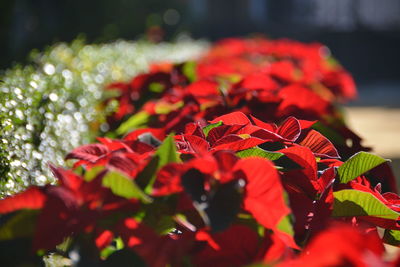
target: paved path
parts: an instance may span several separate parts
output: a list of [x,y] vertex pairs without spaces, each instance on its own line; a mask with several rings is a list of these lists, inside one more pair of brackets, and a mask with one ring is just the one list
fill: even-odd
[[370,107],[347,107],[345,109],[347,121],[350,127],[360,136],[364,139],[364,144],[374,148],[374,152],[384,157],[393,158],[400,158],[400,108]]

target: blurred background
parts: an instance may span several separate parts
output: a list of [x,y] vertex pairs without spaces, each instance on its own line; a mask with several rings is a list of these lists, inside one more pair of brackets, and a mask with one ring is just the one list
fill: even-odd
[[352,72],[358,82],[368,82],[384,80],[400,81],[400,69],[397,64],[400,60],[400,0],[282,0],[278,1],[264,0],[142,0],[88,0],[84,1],[74,0],[0,0],[0,52],[0,68],[5,69],[14,61],[23,62],[28,52],[35,48],[39,49],[58,41],[70,41],[83,34],[90,43],[111,41],[119,38],[134,39],[151,35],[156,39],[173,40],[180,33],[185,32],[196,38],[205,38],[213,40],[229,36],[246,36],[253,33],[261,33],[274,38],[286,37],[308,42],[317,41],[327,45],[344,66]]
[[374,147],[376,152],[382,156],[394,159],[393,165],[399,165],[400,147],[398,140],[400,129],[400,0],[282,0],[278,1],[266,0],[130,0],[85,0],[0,0],[0,69],[6,69],[16,62],[24,63],[29,52],[33,49],[42,50],[47,46],[60,41],[70,42],[78,36],[82,36],[90,43],[108,42],[121,38],[130,40],[144,38],[156,43],[163,40],[172,41],[187,35],[193,38],[205,38],[211,41],[230,36],[247,36],[257,33],[273,38],[285,37],[307,42],[317,41],[326,44],[335,56],[353,75],[359,87],[360,95],[358,100],[345,107],[351,126]]

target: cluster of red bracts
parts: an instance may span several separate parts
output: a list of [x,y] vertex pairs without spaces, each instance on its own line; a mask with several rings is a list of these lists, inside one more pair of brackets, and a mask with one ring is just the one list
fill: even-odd
[[[35,225],[32,235],[34,251],[52,251],[68,238],[91,244],[96,252],[86,257],[97,258],[99,264],[117,258],[119,252],[128,249],[137,261],[152,266],[243,266],[255,263],[282,266],[398,266],[400,258],[387,259],[383,243],[399,245],[400,197],[388,191],[396,191],[395,183],[387,164],[371,154],[358,154],[347,160],[347,153],[360,150],[359,139],[346,128],[334,106],[335,101],[355,97],[355,87],[349,74],[327,56],[323,46],[302,44],[290,41],[248,40],[231,39],[217,43],[197,64],[157,65],[148,73],[137,76],[129,83],[118,83],[110,87],[120,89],[119,108],[110,119],[111,124],[118,125],[130,122],[126,118],[135,113],[146,119],[138,125],[119,128],[119,133],[138,127],[120,139],[98,137],[99,143],[81,146],[70,152],[65,159],[75,160],[72,170],[50,166],[59,184],[35,187],[0,201],[0,214],[29,210],[40,210],[29,217]],[[354,140],[352,146],[339,142],[338,146],[317,130],[317,119],[341,138]],[[385,230],[384,237],[377,232]]]
[[[344,125],[342,116],[335,107],[335,103],[355,98],[356,91],[353,79],[329,54],[327,48],[319,44],[306,45],[302,43],[286,40],[273,41],[264,39],[228,39],[219,42],[212,47],[209,52],[197,61],[173,65],[166,63],[153,66],[149,72],[138,76],[127,83],[116,83],[109,85],[109,90],[117,90],[121,95],[117,99],[120,105],[116,113],[110,118],[109,123],[115,127],[125,118],[135,113],[144,113],[150,116],[145,126],[163,129],[168,132],[182,132],[187,122],[200,122],[204,125],[208,121],[227,113],[237,111],[254,116],[264,121],[279,122],[292,115],[300,119],[317,120],[344,139],[335,143],[346,157],[364,149],[360,143],[360,138],[353,133]],[[345,142],[348,138],[352,142]]]

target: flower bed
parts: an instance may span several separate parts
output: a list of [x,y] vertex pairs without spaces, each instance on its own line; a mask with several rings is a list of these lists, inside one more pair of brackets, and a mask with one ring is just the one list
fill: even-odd
[[330,55],[326,47],[319,44],[304,44],[287,40],[243,39],[227,39],[215,44],[198,60],[174,64],[166,62],[152,65],[149,71],[134,77],[131,81],[111,83],[106,90],[116,93],[105,101],[103,107],[118,102],[118,107],[106,117],[108,131],[95,143],[76,147],[66,155],[70,168],[49,166],[58,181],[56,185],[32,186],[19,194],[0,200],[0,214],[7,214],[0,229],[0,240],[7,245],[7,254],[14,249],[26,248],[26,257],[6,259],[11,261],[32,262],[39,260],[35,255],[59,255],[83,266],[168,266],[242,266],[258,263],[262,266],[342,266],[346,264],[357,266],[375,265],[394,266],[400,261],[396,258],[389,260],[385,253],[384,244],[399,246],[399,198],[396,194],[396,183],[387,160],[368,152],[360,143],[360,138],[347,128],[337,104],[357,96],[352,78]]

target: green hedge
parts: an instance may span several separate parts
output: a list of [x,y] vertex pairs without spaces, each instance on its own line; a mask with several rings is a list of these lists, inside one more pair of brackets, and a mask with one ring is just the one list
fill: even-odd
[[[87,45],[81,40],[76,40],[70,44],[60,43],[48,48],[43,52],[34,52],[30,55],[29,64],[25,66],[18,65],[4,72],[0,79],[0,187],[0,196],[15,193],[30,184],[42,184],[54,181],[47,167],[48,162],[64,166],[64,155],[73,148],[85,143],[90,143],[98,131],[106,131],[105,115],[114,108],[112,104],[104,110],[99,105],[105,97],[103,87],[110,82],[126,80],[138,73],[147,70],[149,62],[160,61],[170,61],[177,62],[186,60],[199,54],[207,47],[207,42],[187,40],[175,43],[152,44],[141,41],[136,42],[118,41],[113,43],[96,45]],[[93,125],[94,120],[101,124]]]

